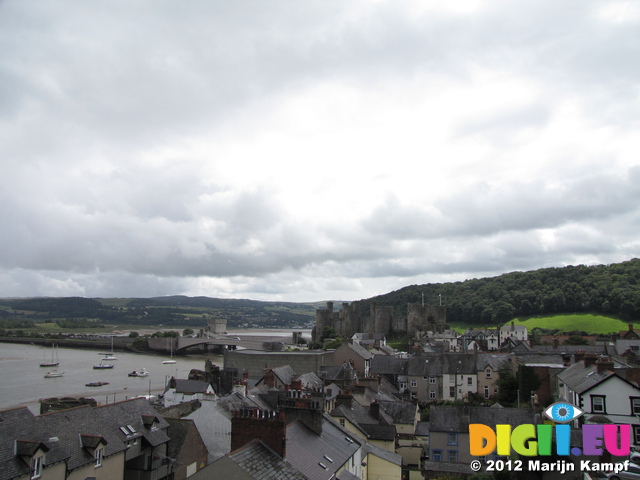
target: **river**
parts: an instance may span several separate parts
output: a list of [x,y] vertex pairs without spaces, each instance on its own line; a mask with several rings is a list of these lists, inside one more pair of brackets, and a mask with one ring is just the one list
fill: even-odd
[[[122,352],[116,352],[118,360],[113,361],[114,368],[109,370],[94,370],[93,365],[100,363],[101,357],[96,350],[58,348],[57,357],[61,364],[56,369],[64,372],[64,376],[55,378],[43,378],[51,368],[38,366],[42,361],[52,359],[52,348],[26,344],[0,343],[0,410],[26,405],[35,413],[39,413],[39,399],[53,397],[92,397],[101,404],[125,400],[134,396],[163,393],[167,379],[171,377],[186,378],[191,369],[204,370],[205,359],[209,358],[216,365],[223,366],[223,357],[219,355],[191,355],[176,357],[176,364],[162,364],[167,358],[156,355]],[[149,377],[128,377],[129,372],[146,368],[150,373]],[[89,382],[110,382],[103,387],[86,387]],[[267,332],[251,331],[250,334],[274,335],[273,331]],[[278,334],[290,336],[292,331],[280,330]],[[239,333],[249,333],[249,331],[235,330]]]

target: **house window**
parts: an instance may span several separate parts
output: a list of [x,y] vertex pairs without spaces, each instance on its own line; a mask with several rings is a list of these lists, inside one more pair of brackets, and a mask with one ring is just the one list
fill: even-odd
[[454,450],[449,450],[448,453],[448,462],[457,462],[458,460],[458,451]]
[[606,414],[606,405],[605,401],[606,397],[604,396],[600,396],[592,395],[591,398],[591,413],[602,413]]
[[484,398],[487,399],[488,399],[490,395],[489,394],[489,386],[484,385]]
[[432,453],[432,461],[437,462],[441,462],[442,460],[442,451],[440,450],[433,450]]
[[407,389],[407,383],[405,382],[400,382],[399,385],[401,391],[403,391]]
[[43,462],[43,458],[44,457],[41,456],[33,458],[33,464],[32,468],[33,470],[31,478],[34,479],[41,477],[42,473]]
[[636,445],[640,445],[640,426],[633,426],[634,440],[634,444]]
[[431,384],[435,384],[436,382],[436,377],[432,376],[430,377],[429,378],[429,383]]
[[417,387],[417,380],[411,380],[411,387]]
[[434,390],[430,390],[429,393],[429,398],[431,399],[435,399],[436,397],[436,391]]
[[455,374],[450,374],[449,377],[449,381],[450,383],[454,383],[456,382],[456,378]]
[[345,427],[345,418],[339,418],[339,422],[342,427]]
[[640,397],[630,397],[631,405],[631,411],[632,415],[640,415]]
[[452,385],[449,389],[449,396],[451,397],[455,397],[455,387],[453,386]]
[[450,445],[458,445],[458,437],[457,433],[448,433],[447,444]]
[[95,467],[99,467],[102,465],[103,453],[103,448],[97,448],[95,452]]
[[489,368],[488,367],[485,371],[486,375],[486,378],[491,378],[492,370]]
[[472,377],[468,377],[467,379],[467,383],[468,385],[472,385],[473,384],[473,380]]

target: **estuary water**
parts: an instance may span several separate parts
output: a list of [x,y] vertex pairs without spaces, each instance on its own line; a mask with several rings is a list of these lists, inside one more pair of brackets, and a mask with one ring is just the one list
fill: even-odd
[[[155,355],[121,352],[116,352],[117,360],[108,362],[114,365],[114,369],[94,370],[92,365],[99,364],[103,356],[98,354],[98,350],[57,348],[57,357],[60,363],[56,370],[64,372],[64,376],[55,378],[44,378],[45,374],[54,368],[38,366],[45,360],[50,361],[52,357],[52,348],[32,345],[0,343],[0,411],[13,407],[27,405],[34,413],[39,414],[39,399],[53,397],[91,397],[101,404],[125,400],[134,396],[152,394],[156,395],[164,391],[167,380],[172,376],[179,378],[187,378],[190,369],[204,370],[205,359],[209,358],[213,363],[222,367],[223,359],[221,355],[193,355],[177,357],[175,364],[162,364],[169,358]],[[150,372],[149,377],[129,377],[128,373],[144,368]],[[103,387],[86,387],[89,382],[110,382]]]

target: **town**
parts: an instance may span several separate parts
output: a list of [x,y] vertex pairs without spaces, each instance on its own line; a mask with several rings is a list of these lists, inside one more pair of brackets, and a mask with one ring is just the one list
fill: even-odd
[[[187,378],[171,378],[160,399],[136,398],[100,406],[90,399],[68,398],[43,402],[38,416],[24,406],[0,412],[0,479],[202,479],[223,478],[359,479],[363,480],[461,478],[491,474],[496,465],[511,465],[510,457],[502,452],[473,457],[469,444],[469,424],[502,425],[544,424],[544,409],[561,400],[579,407],[585,414],[572,421],[571,448],[581,447],[580,427],[585,424],[631,425],[629,444],[640,446],[640,366],[637,360],[640,336],[629,323],[628,329],[605,340],[587,337],[583,345],[571,345],[557,334],[533,345],[526,327],[510,323],[501,327],[473,329],[458,333],[447,325],[446,305],[408,304],[406,318],[395,318],[388,308],[372,305],[370,315],[364,317],[358,302],[344,303],[338,311],[331,302],[316,311],[313,345],[344,339],[331,349],[253,349],[225,348],[222,368],[207,360],[201,370],[192,370]],[[559,464],[568,478],[582,478],[581,464],[634,466],[627,458],[618,458],[605,451],[599,456],[539,457],[517,474],[539,478]],[[410,351],[399,352],[387,344],[387,336],[399,331],[408,334]],[[213,322],[210,331],[223,330],[226,325]],[[301,339],[295,334],[290,343],[297,344]]]

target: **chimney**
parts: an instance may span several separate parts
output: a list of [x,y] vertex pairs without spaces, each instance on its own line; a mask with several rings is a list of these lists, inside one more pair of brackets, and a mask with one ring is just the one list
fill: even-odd
[[596,364],[597,373],[600,374],[609,371],[613,372],[614,367],[614,363],[612,359],[609,357],[602,356],[597,359]]
[[598,359],[597,355],[593,354],[585,354],[583,358],[583,360],[585,368],[589,367],[596,364],[596,362]]
[[632,332],[634,331],[633,324],[629,323],[631,324],[628,324],[628,331]]
[[370,404],[369,408],[369,412],[372,417],[377,420],[379,420],[380,412],[380,405],[376,402],[375,401]]
[[272,369],[265,371],[263,378],[264,384],[264,385],[269,387],[271,388],[275,388],[275,374]]
[[311,397],[299,397],[292,400],[290,399],[279,404],[283,409],[286,419],[287,425],[299,420],[318,435],[322,435],[322,426],[324,418],[323,404],[321,400]]
[[260,440],[280,456],[286,459],[286,427],[287,423],[283,412],[254,409],[243,409],[234,412],[231,424],[231,451],[237,450],[250,442],[255,438]]
[[340,406],[342,404],[346,404],[347,407],[352,408],[353,396],[350,391],[346,390],[342,393],[338,394],[336,398],[336,406]]
[[584,350],[576,350],[574,354],[574,363],[578,363],[578,362],[582,361],[586,353]]
[[559,341],[557,337],[558,336],[554,336],[553,341],[553,347],[554,349],[558,349],[559,345]]

